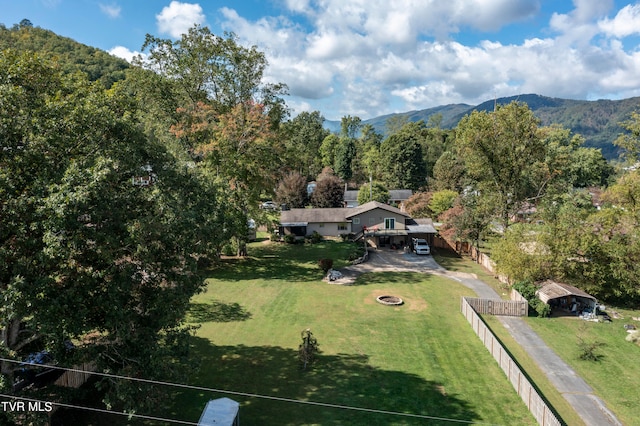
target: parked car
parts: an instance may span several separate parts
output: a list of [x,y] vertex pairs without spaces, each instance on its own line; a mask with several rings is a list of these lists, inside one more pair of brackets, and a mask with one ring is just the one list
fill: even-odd
[[266,210],[277,210],[278,207],[276,203],[272,201],[266,201],[262,203],[261,202],[260,208]]
[[413,239],[413,250],[416,254],[421,255],[429,255],[430,253],[430,247],[427,242],[423,239],[422,239],[417,238]]

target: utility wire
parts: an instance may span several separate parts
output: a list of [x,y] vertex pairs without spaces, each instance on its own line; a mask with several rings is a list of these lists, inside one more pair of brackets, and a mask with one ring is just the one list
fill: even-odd
[[[31,363],[8,359],[0,357],[0,361],[62,370],[100,376],[109,378],[129,380],[139,382],[158,385],[171,386],[179,388],[231,395],[247,397],[292,403],[355,411],[423,419],[489,426],[501,426],[496,424],[486,423],[478,423],[473,421],[447,418],[425,415],[390,411],[343,405],[295,399],[250,393],[210,388],[192,385],[159,381],[155,380],[116,375],[108,373],[94,372],[52,365]],[[107,411],[111,413],[122,414],[117,412]]]

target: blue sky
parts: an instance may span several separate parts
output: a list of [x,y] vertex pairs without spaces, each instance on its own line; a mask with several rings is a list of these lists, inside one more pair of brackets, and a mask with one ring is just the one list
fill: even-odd
[[139,51],[147,33],[166,38],[175,38],[195,23],[209,26],[214,33],[234,31],[243,43],[257,46],[265,53],[270,64],[265,80],[287,83],[290,93],[286,100],[294,115],[302,111],[318,110],[328,119],[338,119],[345,115],[356,115],[364,119],[395,112],[401,112],[454,103],[476,104],[491,98],[528,93],[575,99],[619,99],[640,95],[640,3],[609,0],[248,0],[239,1],[219,0],[182,1],[159,0],[0,0],[0,22],[9,27],[27,18],[35,25],[125,58]]

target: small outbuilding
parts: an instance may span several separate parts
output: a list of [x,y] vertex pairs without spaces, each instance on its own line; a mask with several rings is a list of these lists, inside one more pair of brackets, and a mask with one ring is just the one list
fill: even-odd
[[568,284],[556,282],[552,280],[547,280],[538,284],[538,289],[535,294],[540,300],[548,304],[554,309],[559,309],[573,315],[596,314],[597,299],[584,291]]

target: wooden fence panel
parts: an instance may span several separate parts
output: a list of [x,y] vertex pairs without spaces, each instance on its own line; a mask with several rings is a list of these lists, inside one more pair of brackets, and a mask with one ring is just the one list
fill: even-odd
[[510,316],[526,316],[528,313],[528,304],[526,300],[522,301],[490,299],[466,298],[469,303],[475,312],[482,314],[501,315]]
[[96,366],[92,363],[85,363],[81,365],[72,367],[74,371],[66,370],[54,383],[55,385],[60,386],[67,387],[78,388],[84,384],[90,377],[92,372],[96,371]]
[[[539,424],[545,426],[561,426],[560,421],[536,390],[490,329],[479,316],[473,303],[474,299],[472,298],[463,297],[461,303],[461,311],[477,335],[482,341],[499,365],[516,391]],[[480,306],[486,306],[482,304],[477,304]]]

